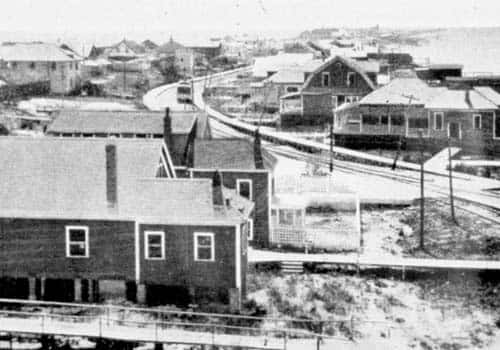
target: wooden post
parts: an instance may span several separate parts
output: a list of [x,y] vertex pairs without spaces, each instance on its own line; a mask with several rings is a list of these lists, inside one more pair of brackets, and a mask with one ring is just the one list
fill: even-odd
[[74,301],[77,302],[81,302],[82,300],[82,286],[81,279],[78,278],[74,280]]
[[448,158],[449,178],[449,187],[450,205],[451,215],[452,221],[456,224],[458,223],[457,222],[455,214],[454,204],[453,185],[453,177],[452,173],[453,169],[452,170],[451,149],[451,141],[449,135],[448,137]]
[[330,125],[330,157],[329,170],[331,174],[333,171],[333,153],[334,139],[333,124],[333,120],[332,123]]
[[423,132],[419,130],[420,146],[420,158],[421,156],[420,163],[420,242],[419,247],[422,251],[424,248],[424,219],[425,211],[424,204],[425,206],[424,200],[425,202],[424,195],[424,153]]
[[30,277],[28,278],[29,288],[29,300],[36,300],[36,278],[34,277]]

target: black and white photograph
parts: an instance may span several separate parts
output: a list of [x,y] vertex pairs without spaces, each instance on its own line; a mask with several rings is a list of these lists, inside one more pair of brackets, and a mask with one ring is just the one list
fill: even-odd
[[18,0],[0,4],[0,350],[500,350],[500,1],[488,0]]

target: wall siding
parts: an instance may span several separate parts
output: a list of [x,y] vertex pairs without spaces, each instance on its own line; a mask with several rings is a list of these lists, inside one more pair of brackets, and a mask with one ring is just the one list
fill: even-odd
[[[235,171],[221,171],[224,186],[228,188],[236,189],[236,179],[251,179],[253,186],[252,190],[254,203],[255,203],[254,214],[254,238],[251,243],[254,245],[267,247],[269,244],[269,197],[271,194],[268,180],[269,172]],[[193,177],[198,178],[213,178],[213,171],[202,171],[193,169]]]
[[[236,284],[235,247],[235,227],[193,226],[175,226],[140,224],[140,236],[141,282],[177,286],[187,286],[217,288],[235,288]],[[215,262],[200,262],[194,260],[194,232],[214,232],[215,248]],[[145,260],[145,231],[165,231],[165,260]]]
[[[0,276],[44,276],[50,278],[124,279],[129,280],[134,280],[134,222],[68,220],[13,219],[0,219]],[[65,229],[67,225],[88,226],[89,230],[89,258],[66,258],[66,246]]]

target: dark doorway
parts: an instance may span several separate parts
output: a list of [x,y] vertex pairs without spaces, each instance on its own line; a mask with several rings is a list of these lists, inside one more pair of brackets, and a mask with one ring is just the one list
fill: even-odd
[[452,138],[460,139],[461,137],[461,128],[460,123],[452,122],[448,124],[449,131],[449,137]]
[[48,301],[69,302],[74,302],[74,281],[70,279],[46,279],[45,284],[45,291],[44,300]]
[[191,299],[189,291],[186,287],[180,286],[149,285],[146,285],[146,303],[151,306],[160,305],[174,305],[180,307],[187,307],[191,303]]

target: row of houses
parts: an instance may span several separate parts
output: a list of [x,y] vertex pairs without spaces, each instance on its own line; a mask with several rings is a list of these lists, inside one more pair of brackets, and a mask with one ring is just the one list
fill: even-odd
[[202,114],[171,113],[167,112],[114,112],[61,111],[43,138],[4,137],[0,139],[1,168],[0,211],[0,282],[28,280],[25,297],[47,299],[88,301],[108,295],[120,296],[141,302],[172,302],[171,297],[182,295],[185,300],[193,301],[208,298],[226,303],[238,309],[245,295],[248,239],[256,246],[268,246],[270,241],[272,176],[276,160],[261,148],[258,133],[254,141],[247,139],[211,139],[209,126]]

